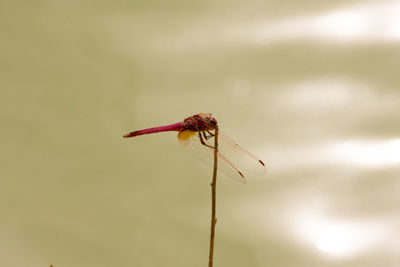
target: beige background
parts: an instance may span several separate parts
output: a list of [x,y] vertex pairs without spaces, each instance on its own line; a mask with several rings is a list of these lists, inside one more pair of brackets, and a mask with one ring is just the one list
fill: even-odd
[[218,217],[215,258],[215,266],[389,266],[400,266],[400,139],[399,135],[400,89],[400,5],[398,1],[186,1],[16,1],[0,2],[0,266],[97,266],[206,266],[208,255],[211,169],[180,148],[176,141],[176,133],[165,133],[124,140],[121,135],[129,131],[176,122],[198,112],[212,112],[223,130],[243,146],[264,160],[268,166],[267,177],[252,177],[243,185],[223,176],[218,180]]

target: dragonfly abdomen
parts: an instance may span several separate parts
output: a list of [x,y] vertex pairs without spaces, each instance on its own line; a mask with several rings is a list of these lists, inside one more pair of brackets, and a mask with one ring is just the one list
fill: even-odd
[[180,122],[169,125],[156,127],[140,130],[131,132],[124,135],[123,137],[126,138],[142,135],[168,131],[180,131],[184,129],[184,123]]

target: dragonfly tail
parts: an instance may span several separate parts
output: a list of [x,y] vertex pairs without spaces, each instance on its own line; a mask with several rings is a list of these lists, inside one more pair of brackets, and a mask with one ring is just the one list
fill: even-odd
[[124,135],[123,137],[126,138],[142,135],[168,131],[179,131],[183,130],[184,126],[184,124],[183,122],[180,122],[172,124],[169,125],[156,127],[140,130],[131,132]]

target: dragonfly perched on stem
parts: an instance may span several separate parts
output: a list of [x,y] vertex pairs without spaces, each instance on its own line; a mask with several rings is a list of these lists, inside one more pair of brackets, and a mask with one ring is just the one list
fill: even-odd
[[[154,133],[169,131],[178,131],[178,137],[179,143],[202,161],[212,165],[213,164],[214,142],[215,130],[217,126],[217,120],[207,113],[200,113],[184,119],[184,121],[164,126],[155,127],[131,132],[124,135],[125,138]],[[217,153],[220,160],[219,169],[227,175],[243,183],[247,182],[245,177],[251,173],[265,175],[266,169],[264,162],[243,148],[219,129],[218,141],[219,145]]]

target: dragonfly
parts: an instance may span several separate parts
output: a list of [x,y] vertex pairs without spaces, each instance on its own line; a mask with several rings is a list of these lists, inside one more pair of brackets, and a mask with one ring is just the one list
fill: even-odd
[[[201,113],[188,117],[181,122],[179,122],[167,125],[129,132],[122,137],[129,138],[142,135],[171,131],[178,131],[178,140],[181,145],[199,159],[209,165],[213,165],[215,131],[217,127],[217,120],[209,113]],[[257,157],[240,146],[225,133],[218,129],[218,149],[217,153],[219,161],[218,169],[228,176],[242,183],[246,183],[246,177],[253,174],[266,175],[266,166],[264,162]]]

